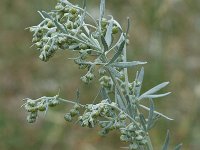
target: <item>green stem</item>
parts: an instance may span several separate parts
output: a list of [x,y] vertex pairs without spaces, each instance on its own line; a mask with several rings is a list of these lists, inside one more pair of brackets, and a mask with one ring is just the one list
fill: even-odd
[[[110,67],[109,66],[104,68],[106,69],[106,70],[109,74],[112,80],[113,81],[116,88],[121,99],[124,106],[125,108],[126,106],[126,100],[124,95],[121,90],[119,85],[115,77],[111,71],[110,72]],[[107,56],[103,55],[101,57],[103,61],[103,63],[107,63],[108,62],[106,57]]]
[[150,137],[149,136],[148,134],[147,139],[147,144],[148,150],[153,150],[153,148]]

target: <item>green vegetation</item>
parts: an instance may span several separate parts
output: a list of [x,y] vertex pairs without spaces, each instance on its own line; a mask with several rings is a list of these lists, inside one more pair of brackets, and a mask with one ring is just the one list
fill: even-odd
[[[20,101],[24,96],[37,97],[41,95],[54,95],[57,90],[61,89],[60,96],[73,98],[73,93],[79,85],[77,79],[82,72],[72,68],[76,66],[66,59],[72,53],[66,54],[56,54],[52,61],[45,63],[39,62],[36,58],[36,52],[28,50],[30,43],[30,35],[22,29],[35,23],[42,19],[35,15],[35,10],[47,9],[48,6],[52,6],[55,2],[37,1],[30,2],[26,1],[14,2],[7,0],[2,0],[0,5],[1,11],[1,32],[0,37],[1,59],[0,70],[1,68],[0,93],[2,105],[0,107],[0,130],[1,134],[0,149],[21,149],[34,147],[34,149],[44,149],[49,147],[53,149],[87,149],[118,149],[121,145],[115,133],[111,133],[110,138],[100,139],[96,135],[96,130],[81,130],[76,126],[65,126],[66,123],[61,121],[62,115],[66,110],[62,111],[63,107],[59,106],[54,114],[53,119],[51,119],[53,109],[47,113],[44,121],[42,114],[39,120],[33,127],[24,125],[24,115],[23,110],[19,111]],[[161,102],[155,101],[155,108],[176,119],[168,124],[164,119],[157,123],[155,130],[152,130],[151,135],[159,138],[153,139],[153,144],[160,147],[163,142],[166,129],[166,123],[172,132],[173,138],[171,142],[178,143],[181,141],[184,143],[183,149],[198,149],[199,145],[198,139],[199,123],[198,115],[199,105],[198,101],[199,97],[199,68],[198,64],[199,52],[198,44],[199,38],[199,2],[195,0],[189,1],[148,1],[144,0],[140,1],[128,1],[125,4],[123,0],[107,2],[107,9],[112,11],[116,19],[124,22],[123,27],[127,26],[124,16],[130,16],[133,21],[130,30],[130,44],[128,48],[128,61],[132,58],[149,62],[145,67],[145,75],[142,93],[148,90],[151,86],[167,80],[171,82],[170,86],[168,90],[173,91],[172,95],[162,99],[166,100]],[[82,102],[87,103],[89,99],[95,97],[95,90],[96,85],[91,84],[87,86],[81,85],[80,89]],[[93,14],[97,10],[95,1],[88,1],[88,8]],[[75,134],[81,139],[75,144]],[[129,75],[133,75],[134,69]],[[61,141],[56,139],[63,139]]]

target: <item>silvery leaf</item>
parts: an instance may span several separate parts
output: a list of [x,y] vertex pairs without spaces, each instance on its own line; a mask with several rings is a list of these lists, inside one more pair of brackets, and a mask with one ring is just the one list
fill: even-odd
[[112,42],[112,35],[113,21],[113,17],[110,21],[109,25],[106,32],[105,38],[106,44],[107,42],[108,47],[110,47]]
[[64,33],[67,33],[65,28],[63,27],[64,26],[57,21],[55,19],[54,22],[57,28],[58,29]]
[[105,12],[105,0],[101,0],[100,5],[100,11],[99,22],[99,26],[101,30],[101,22]]
[[140,92],[142,85],[144,74],[144,68],[142,67],[136,80],[136,81],[140,83],[140,85],[135,87],[136,98],[137,97],[139,97],[140,93]]
[[120,45],[117,52],[115,53],[113,57],[109,62],[107,65],[108,65],[115,62],[120,55],[121,55],[125,45],[125,39]]
[[164,144],[162,148],[162,150],[167,150],[169,145],[169,131],[168,129],[167,133]]
[[176,146],[173,150],[180,150],[182,146],[182,144],[180,144]]
[[155,98],[158,98],[166,96],[170,94],[171,94],[171,92],[167,92],[167,93],[162,94],[148,95],[140,96],[138,99],[140,100],[146,98],[153,98],[151,99]]
[[111,64],[114,66],[119,68],[123,68],[134,67],[134,66],[146,64],[148,62],[135,61],[131,61],[133,62],[118,62]]
[[148,119],[147,126],[147,130],[149,130],[152,125],[153,121],[154,113],[154,104],[152,99],[148,99],[150,100],[150,107]]
[[[159,112],[155,111],[154,112],[154,113],[159,115],[166,119],[170,120],[171,121],[174,119],[170,118],[163,114]],[[140,107],[144,109],[149,111],[151,109],[143,105],[139,104]]]
[[101,37],[101,41],[103,45],[104,49],[104,52],[108,51],[108,47],[107,42],[106,42],[104,37],[102,35]]
[[[138,99],[140,100],[144,98],[148,98],[146,97],[150,98],[153,98],[153,96],[152,95],[163,88],[167,85],[169,84],[169,82],[165,82],[163,83],[162,83],[154,87],[141,95]],[[157,94],[159,95],[154,95],[154,98],[160,97],[170,94],[171,93],[166,93],[164,94],[159,94],[161,95]],[[149,97],[147,96],[150,95]]]

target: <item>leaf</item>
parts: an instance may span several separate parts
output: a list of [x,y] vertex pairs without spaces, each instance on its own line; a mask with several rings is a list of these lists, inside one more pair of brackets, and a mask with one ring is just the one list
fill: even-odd
[[154,111],[154,104],[152,99],[148,99],[150,100],[150,107],[148,119],[147,126],[147,130],[149,130],[152,125],[153,121]]
[[103,100],[108,99],[109,101],[110,102],[111,102],[110,98],[105,88],[102,87],[101,90],[100,94],[101,92],[101,96]]
[[112,67],[109,67],[109,69],[115,77],[119,77],[118,78],[122,77],[122,76],[119,71]]
[[130,29],[130,18],[128,16],[127,20],[128,24],[127,25],[126,36],[128,36],[128,33]]
[[146,62],[137,61],[134,61],[130,62],[118,62],[111,64],[114,66],[120,68],[124,68],[133,67],[137,65],[142,65],[148,63]]
[[64,33],[67,33],[65,28],[63,27],[64,26],[57,21],[55,19],[54,22],[57,28],[58,29]]
[[133,104],[131,103],[129,95],[125,95],[126,103],[127,103],[126,108],[126,113],[127,111],[130,115],[130,116],[134,118],[135,114],[133,109],[132,108]]
[[164,144],[162,148],[162,150],[167,150],[169,145],[169,131],[168,129],[167,133]]
[[120,106],[118,107],[124,111],[126,110],[126,107],[122,101],[120,96],[119,95],[117,89],[115,93],[116,100],[114,100],[118,102],[116,103]]
[[82,27],[82,25],[83,25],[86,14],[86,8],[85,6],[83,14],[81,15],[80,22],[80,27]]
[[108,51],[108,47],[107,42],[106,42],[104,37],[102,36],[101,35],[101,40],[104,48],[104,52]]
[[76,44],[73,44],[69,46],[68,49],[70,50],[74,50],[80,46]]
[[83,3],[83,8],[85,9],[86,8],[86,4],[87,0],[84,0]]
[[[81,26],[81,29],[85,35],[89,37],[90,33],[89,34],[89,29],[86,27],[88,26]],[[82,24],[84,25],[84,23]]]
[[147,131],[146,122],[145,118],[143,114],[141,114],[139,115],[141,124],[144,130]]
[[107,65],[111,64],[111,63],[115,62],[115,61],[121,54],[124,48],[125,43],[125,39],[120,45],[117,52],[114,54],[113,58],[109,61]]
[[116,87],[115,88],[115,102],[120,106],[118,107],[124,111],[126,110],[126,108],[119,95]]
[[99,26],[101,30],[101,22],[105,12],[105,0],[101,0],[100,5],[100,11],[99,22]]
[[139,100],[146,98],[153,98],[151,99],[155,98],[158,98],[166,96],[172,93],[170,92],[166,92],[168,93],[160,94],[150,95],[146,95],[139,97]]
[[[154,112],[154,113],[159,115],[166,119],[170,120],[171,121],[174,119],[170,118],[163,114],[159,112],[155,111]],[[144,109],[149,111],[151,109],[143,105],[139,104],[140,107]]]
[[91,33],[91,38],[89,39],[94,45],[100,49],[100,45],[98,40],[94,38],[92,34]]
[[140,84],[140,85],[135,87],[136,98],[137,97],[139,97],[140,93],[140,92],[142,85],[144,74],[144,68],[142,67],[140,71],[136,81],[141,83]]
[[47,12],[43,11],[39,12],[41,11],[38,11],[42,17],[47,18],[51,20],[53,20],[53,19]]
[[176,150],[180,150],[182,146],[182,143],[178,145],[173,149]]
[[77,103],[80,103],[80,93],[79,89],[77,89],[76,94],[76,99]]
[[[166,82],[162,83],[154,87],[141,95],[138,99],[140,100],[144,98],[145,97],[147,97],[147,95],[151,95],[155,93],[166,86],[167,84],[168,86],[169,82]],[[168,94],[169,94],[169,93],[168,92]],[[161,96],[162,96],[162,95],[161,94]]]
[[106,32],[105,38],[106,44],[107,42],[108,47],[110,47],[112,42],[112,36],[113,22],[113,17],[110,21],[109,25]]
[[153,128],[156,122],[161,116],[159,114],[155,114],[154,112],[154,114],[151,126],[150,125],[149,129]]

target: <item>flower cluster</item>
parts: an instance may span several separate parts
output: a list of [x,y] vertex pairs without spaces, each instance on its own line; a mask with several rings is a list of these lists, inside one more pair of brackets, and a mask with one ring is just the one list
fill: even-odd
[[55,97],[42,97],[36,100],[28,99],[30,98],[24,99],[25,102],[23,106],[24,106],[25,110],[29,113],[27,117],[27,122],[32,123],[34,123],[36,120],[38,116],[38,112],[41,111],[41,112],[46,111],[47,111],[48,107],[53,107],[58,105],[59,103],[58,99],[57,101],[57,96],[53,96]]
[[144,131],[140,129],[138,129],[138,126],[136,124],[132,123],[130,123],[130,124],[125,127],[126,128],[121,128],[120,131],[122,135],[120,136],[120,140],[124,142],[128,142],[130,143],[129,148],[131,150],[133,150],[138,149],[139,145],[145,145],[147,142],[146,135],[145,131]]
[[[68,49],[73,50],[88,49],[87,45],[81,44],[76,41],[73,37],[74,35],[79,34],[82,32],[79,27],[80,27],[81,21],[81,14],[80,10],[76,8],[72,5],[68,5],[62,2],[58,2],[56,6],[55,5],[55,10],[48,13],[43,11],[39,12],[43,18],[44,19],[40,24],[36,26],[30,27],[30,31],[33,32],[33,39],[32,41],[37,48],[40,52],[40,54],[39,58],[44,61],[48,61],[49,58],[52,57],[56,50],[60,49],[63,50]],[[67,32],[67,36],[65,35]]]
[[106,91],[112,91],[113,89],[113,82],[111,78],[111,77],[104,75],[106,76],[102,76],[99,80],[99,81],[103,88],[104,87],[106,89],[108,90]]
[[76,103],[70,111],[70,112],[65,114],[64,117],[65,120],[69,122],[71,122],[73,117],[74,117],[80,114],[79,108],[80,110],[81,106],[81,105],[77,103]]
[[[115,116],[115,114],[114,109],[110,106],[106,104],[109,104],[108,100],[102,100],[100,103],[96,104],[89,104],[85,106],[85,111],[82,116],[79,117],[79,121],[81,125],[82,126],[86,126],[92,128],[100,121],[98,119],[102,117],[107,118],[111,118]],[[114,104],[113,102],[112,106]]]
[[[95,70],[97,67],[99,74],[98,82],[100,83],[101,89],[97,96],[101,94],[102,98],[98,104],[89,104],[83,105],[79,103],[59,98],[58,95],[51,97],[42,97],[35,100],[29,99],[25,99],[24,109],[28,112],[27,121],[31,123],[35,122],[38,116],[38,111],[47,111],[49,107],[58,105],[61,102],[69,103],[73,105],[69,112],[64,115],[64,119],[70,123],[74,117],[78,117],[78,122],[82,126],[92,128],[98,125],[101,126],[100,135],[106,135],[113,130],[119,130],[121,134],[120,139],[121,141],[130,143],[129,144],[128,150],[145,149],[152,149],[151,142],[147,131],[152,127],[157,118],[156,119],[156,114],[172,121],[172,119],[154,110],[154,103],[152,99],[162,97],[168,95],[170,92],[162,94],[157,94],[157,92],[166,86],[169,82],[164,82],[141,94],[142,85],[144,73],[144,68],[137,72],[134,82],[129,82],[128,69],[136,66],[146,64],[146,62],[136,61],[127,62],[126,49],[129,42],[128,39],[128,35],[130,23],[128,18],[128,24],[126,32],[123,32],[122,28],[118,22],[111,16],[104,18],[105,10],[105,0],[101,0],[99,18],[95,19],[90,13],[86,11],[86,0],[84,0],[84,4],[83,8],[72,4],[66,0],[59,0],[55,7],[55,10],[48,12],[43,11],[39,12],[43,19],[42,22],[35,26],[29,28],[33,35],[32,41],[40,53],[39,58],[43,61],[47,61],[55,54],[57,50],[71,50],[76,54],[75,58],[70,58],[78,65],[80,69],[87,69],[87,73],[80,78],[84,83],[88,84],[96,77]],[[149,99],[150,103],[149,108],[139,102],[143,99]],[[148,119],[140,113],[140,108],[149,111]],[[77,93],[77,100],[79,100],[79,93]],[[88,24],[87,19],[91,19]]]

